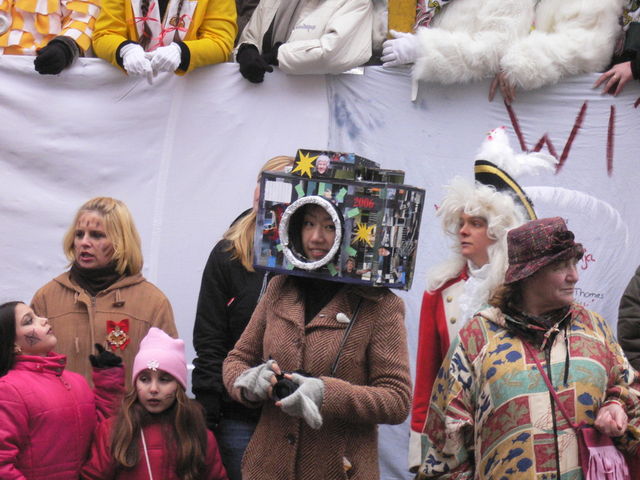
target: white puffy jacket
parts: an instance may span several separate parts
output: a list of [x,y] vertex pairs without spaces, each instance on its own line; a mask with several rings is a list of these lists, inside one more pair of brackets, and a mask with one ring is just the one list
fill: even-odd
[[[372,25],[373,9],[371,0],[308,0],[300,10],[300,15],[295,27],[287,40],[278,50],[279,69],[289,74],[315,74],[340,73],[367,62],[372,55]],[[263,38],[270,26],[282,0],[261,0],[240,37],[238,45],[245,43],[254,44],[261,53]]]

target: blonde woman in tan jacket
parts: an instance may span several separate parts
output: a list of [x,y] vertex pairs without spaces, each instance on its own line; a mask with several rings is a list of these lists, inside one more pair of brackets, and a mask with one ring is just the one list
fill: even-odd
[[67,356],[67,368],[83,375],[91,383],[91,370],[86,359],[97,343],[123,358],[127,382],[130,382],[132,364],[141,341],[152,326],[158,327],[173,337],[178,337],[170,303],[162,292],[144,278],[141,272],[143,261],[140,238],[128,208],[122,201],[107,197],[98,197],[90,200],[80,207],[64,237],[63,250],[71,265],[70,270],[53,279],[37,291],[32,300],[32,307],[39,316],[47,317],[55,332],[58,342],[57,351]]

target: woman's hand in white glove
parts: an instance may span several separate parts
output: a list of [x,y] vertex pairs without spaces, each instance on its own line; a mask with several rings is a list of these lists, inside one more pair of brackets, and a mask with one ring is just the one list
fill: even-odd
[[152,80],[152,69],[150,60],[147,58],[142,46],[136,43],[129,43],[121,48],[120,52],[123,62],[123,67],[129,75],[146,75],[150,84]]
[[302,417],[309,426],[314,429],[319,429],[322,425],[323,420],[320,411],[323,401],[324,387],[324,383],[321,379],[313,377],[309,377],[294,373],[295,374],[287,374],[284,376],[297,384],[298,388],[292,393],[284,398],[277,401],[275,405],[281,408],[283,412],[296,417]]
[[419,43],[417,37],[413,34],[391,30],[390,33],[395,38],[386,40],[383,44],[383,49],[381,59],[383,63],[383,67],[392,67],[407,64],[414,63],[418,55]]
[[271,397],[272,387],[276,382],[275,374],[281,374],[280,368],[274,360],[270,360],[265,363],[245,370],[234,382],[234,388],[240,388],[243,398],[248,401],[254,403],[261,402]]
[[180,47],[177,43],[172,43],[169,45],[160,47],[153,51],[146,54],[147,58],[151,61],[151,65],[154,76],[159,72],[175,72],[180,64],[182,55]]

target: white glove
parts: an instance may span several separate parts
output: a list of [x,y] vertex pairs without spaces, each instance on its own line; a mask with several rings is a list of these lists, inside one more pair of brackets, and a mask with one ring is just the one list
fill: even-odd
[[171,43],[170,45],[160,47],[152,52],[148,52],[146,56],[151,62],[151,66],[155,76],[159,72],[175,72],[180,64],[182,55],[179,45],[175,43]]
[[391,30],[390,33],[395,38],[386,40],[383,44],[383,48],[381,60],[383,61],[383,67],[390,67],[407,64],[415,62],[419,48],[419,41],[414,34]]
[[271,379],[275,374],[272,366],[276,361],[270,360],[260,365],[247,369],[238,377],[234,383],[234,388],[238,388],[242,389],[242,395],[247,401],[256,403],[266,400],[269,394],[269,390],[271,386]]
[[291,376],[291,380],[300,386],[292,394],[278,401],[276,405],[280,406],[283,412],[296,417],[302,417],[309,426],[314,429],[319,429],[322,425],[323,420],[320,411],[322,405],[324,390],[324,382],[320,379],[313,377],[308,377],[293,373]]
[[126,72],[130,75],[146,75],[149,82],[151,83],[152,73],[151,63],[147,58],[141,45],[134,43],[130,43],[121,48],[120,53],[123,60],[123,66]]

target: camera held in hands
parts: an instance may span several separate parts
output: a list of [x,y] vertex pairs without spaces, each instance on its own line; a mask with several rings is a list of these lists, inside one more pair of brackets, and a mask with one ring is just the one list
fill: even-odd
[[273,396],[276,401],[281,400],[295,392],[299,386],[299,385],[292,380],[285,377],[286,374],[290,374],[295,373],[305,376],[310,376],[307,372],[301,370],[293,372],[284,372],[280,375],[276,375],[277,383],[273,387]]

